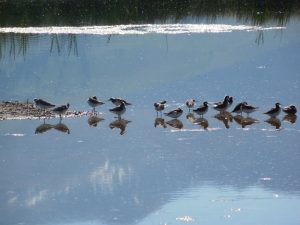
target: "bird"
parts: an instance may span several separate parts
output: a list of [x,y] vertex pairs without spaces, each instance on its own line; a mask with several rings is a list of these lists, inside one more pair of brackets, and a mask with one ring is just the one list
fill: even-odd
[[157,111],[157,115],[159,111],[162,112],[163,111],[165,107],[166,101],[164,101],[166,100],[154,103],[155,110]]
[[62,105],[54,108],[53,110],[52,108],[52,112],[60,116],[60,118],[62,118],[62,114],[65,114],[69,108],[69,107],[70,106],[68,102],[66,105]]
[[55,105],[48,102],[42,99],[40,99],[34,98],[35,106],[36,108],[44,110],[50,109],[54,107],[55,107]]
[[296,114],[297,113],[297,109],[296,106],[291,104],[292,105],[289,105],[285,107],[282,109],[284,113],[285,112],[287,114]]
[[276,103],[275,106],[275,108],[272,108],[263,114],[269,115],[271,117],[275,117],[279,115],[281,111],[281,105],[280,103]]
[[96,96],[92,96],[94,97],[89,97],[87,101],[88,105],[92,107],[94,112],[95,112],[95,107],[99,106],[104,104],[104,103],[98,100]]
[[131,105],[132,104],[123,99],[119,98],[112,97],[107,100],[110,101],[115,105],[118,106],[120,106],[122,102],[123,102],[125,106]]
[[193,110],[193,112],[194,112],[199,115],[202,116],[208,111],[208,102],[206,101],[202,103],[204,104],[203,105],[198,107],[198,108]]
[[[230,99],[230,96],[228,95],[226,95],[222,101],[211,103],[209,104],[215,105],[219,105],[225,102],[226,98],[229,103]],[[232,102],[232,98],[231,96],[231,100]]]
[[229,106],[230,106],[229,103],[229,98],[230,98],[229,96],[225,96],[225,97],[222,103],[220,102],[221,103],[216,103],[213,108],[218,111],[223,112],[221,111],[226,111]]
[[187,99],[186,102],[187,103],[185,103],[189,110],[190,112],[190,109],[194,107],[194,104],[196,100],[192,99]]
[[242,105],[244,105],[248,103],[246,102],[241,102],[239,103],[235,106],[235,107],[232,112],[235,113],[239,114],[242,113]]
[[256,107],[249,105],[247,103],[242,105],[241,104],[241,108],[242,112],[244,112],[248,115],[253,112],[257,110],[259,108],[257,107]]
[[169,112],[167,113],[165,113],[163,114],[172,118],[177,118],[181,116],[183,112],[184,111],[180,108],[175,108],[177,109],[172,110]]
[[124,114],[126,111],[125,103],[124,102],[120,102],[122,103],[118,106],[114,108],[108,110],[111,112],[117,115],[118,115],[119,120],[120,119],[122,114]]
[[228,106],[229,108],[232,104],[233,102],[233,97],[231,96],[229,96],[228,102]]

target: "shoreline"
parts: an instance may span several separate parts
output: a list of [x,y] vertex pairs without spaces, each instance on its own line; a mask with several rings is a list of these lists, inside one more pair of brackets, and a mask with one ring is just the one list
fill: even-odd
[[[55,118],[59,118],[59,116],[48,110],[45,111],[34,107],[34,103],[29,101],[25,102],[19,101],[2,101],[4,100],[0,101],[0,121],[5,120],[22,120],[26,119],[33,120],[31,119]],[[84,116],[90,114],[86,111],[67,111],[65,115],[62,115],[62,118],[73,117],[79,117]]]

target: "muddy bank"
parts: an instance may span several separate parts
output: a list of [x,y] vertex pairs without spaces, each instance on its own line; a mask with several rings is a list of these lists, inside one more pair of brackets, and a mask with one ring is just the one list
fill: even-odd
[[[47,118],[51,118],[58,117],[57,115],[50,111],[46,111],[35,108],[33,102],[10,101],[0,101],[0,120],[4,120],[25,119],[34,119]],[[67,111],[67,113],[62,117],[77,117],[85,115],[88,115],[89,113],[85,111]]]

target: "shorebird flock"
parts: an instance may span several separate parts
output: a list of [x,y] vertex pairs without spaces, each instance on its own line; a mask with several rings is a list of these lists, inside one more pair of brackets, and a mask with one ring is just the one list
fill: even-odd
[[[49,110],[60,117],[60,120],[64,114],[68,111],[70,104],[68,103],[64,105],[61,105],[57,106],[45,100],[35,98],[34,101],[35,107],[44,111]],[[109,109],[110,112],[115,114],[117,115],[119,119],[121,119],[121,115],[125,113],[126,111],[126,106],[130,105],[132,104],[123,99],[119,98],[115,98],[111,97],[106,101],[111,101],[116,107]],[[96,96],[92,96],[87,99],[87,102],[90,107],[92,107],[92,112],[96,114],[96,107],[103,105],[105,103],[99,100],[98,100]]]
[[[219,112],[220,113],[226,113],[233,104],[233,96],[226,95],[222,101],[216,102],[209,102],[205,101],[199,106],[195,108],[196,100],[194,99],[190,99],[186,100],[185,104],[189,111],[189,113],[192,109],[192,112],[202,117],[207,113],[210,107]],[[65,114],[69,108],[69,103],[63,105],[57,106],[45,100],[41,99],[34,99],[35,107],[41,109],[45,111],[50,110],[61,118],[63,114]],[[167,101],[165,100],[163,101],[159,101],[154,103],[154,108],[156,112],[158,117],[160,112],[160,118],[163,115],[176,119],[180,117],[183,113],[183,110],[180,106],[167,112],[162,113],[165,110]],[[297,113],[297,109],[295,105],[291,104],[285,107],[283,107],[280,103],[276,103],[275,106],[263,113],[275,119],[282,111],[289,115],[294,115]],[[124,99],[112,97],[107,100],[116,106],[108,110],[117,116],[119,120],[121,117],[126,111],[126,107],[132,105]],[[259,107],[253,106],[244,101],[237,104],[236,105],[231,112],[242,115],[244,112],[248,116],[259,109]],[[96,108],[106,103],[98,100],[96,96],[92,96],[87,99],[87,104],[92,108],[92,112],[96,114]]]
[[[218,102],[210,102],[204,101],[200,106],[195,109],[194,108],[196,100],[194,99],[189,99],[185,102],[188,109],[193,111],[196,115],[203,116],[208,110],[210,104],[213,109],[221,113],[228,112],[229,107],[233,104],[233,97],[226,95],[222,101]],[[287,114],[291,114],[293,115],[297,113],[296,106],[292,104],[285,107],[282,107],[280,103],[276,103],[274,107],[263,113],[271,117],[277,117],[282,111]],[[233,108],[232,113],[241,114],[246,113],[248,116],[259,109],[259,107],[253,106],[244,101],[239,103]],[[167,112],[163,114],[172,118],[177,118],[181,116],[183,111],[180,107]],[[158,115],[159,111],[162,115],[162,112],[165,108],[166,101],[162,101],[154,103],[154,107]]]

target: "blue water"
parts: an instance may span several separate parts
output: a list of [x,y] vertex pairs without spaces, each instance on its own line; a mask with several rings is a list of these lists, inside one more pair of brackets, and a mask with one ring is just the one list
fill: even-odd
[[[94,127],[89,125],[87,116],[76,118],[63,118],[61,122],[65,125],[65,133],[53,128],[43,133],[37,133],[37,128],[44,124],[59,125],[59,119],[35,120],[5,120],[0,122],[0,224],[186,224],[283,224],[296,225],[300,223],[300,178],[299,174],[300,124],[296,117],[294,124],[284,120],[284,114],[278,115],[277,127],[265,122],[269,118],[263,114],[277,102],[286,105],[293,103],[300,109],[299,83],[300,79],[300,30],[299,21],[293,19],[284,29],[259,31],[235,31],[223,33],[165,34],[121,35],[66,35],[40,34],[30,35],[25,54],[17,48],[14,55],[10,53],[11,42],[7,42],[4,56],[0,60],[0,99],[5,100],[31,100],[36,97],[44,98],[57,104],[70,103],[70,110],[91,110],[86,102],[88,96],[95,95],[102,100],[115,96],[122,96],[134,105],[128,107],[123,119],[129,121],[123,131],[119,129],[115,117],[107,110],[114,106],[108,102],[98,108],[100,118],[104,119]],[[215,118],[217,112],[210,108],[204,117],[208,123],[207,129],[195,124],[183,102],[188,98],[195,98],[197,106],[204,101],[219,101],[227,94],[234,96],[234,103],[245,101],[260,108],[250,116],[257,122],[243,129],[234,119],[225,123]],[[185,112],[179,119],[183,127],[178,129],[166,124],[166,128],[154,126],[157,116],[153,106],[154,101],[167,100],[166,112],[180,105]],[[162,116],[165,122],[170,121],[168,117]],[[263,38],[257,39],[261,33]]]

